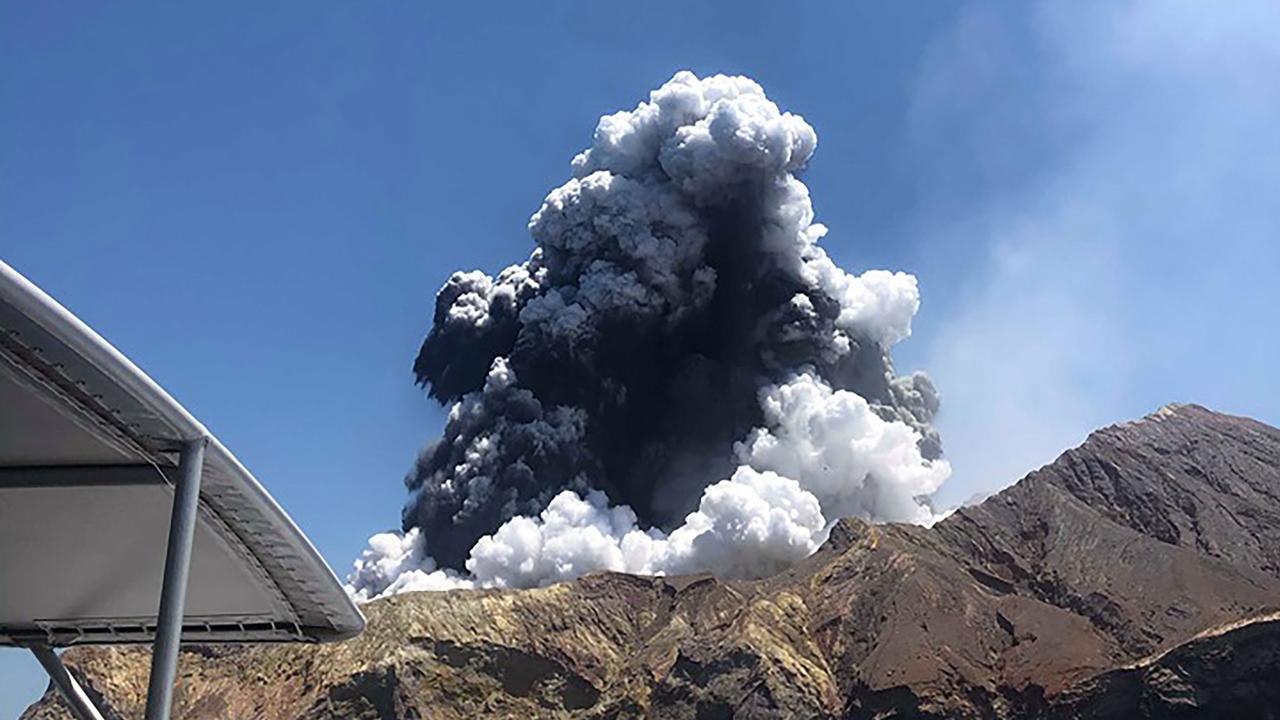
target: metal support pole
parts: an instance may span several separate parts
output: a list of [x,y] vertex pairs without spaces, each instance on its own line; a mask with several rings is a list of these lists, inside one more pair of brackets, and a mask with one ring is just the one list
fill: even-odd
[[102,715],[80,685],[69,672],[57,654],[46,645],[33,645],[28,648],[44,668],[55,685],[59,689],[77,720],[104,720]]
[[204,453],[208,439],[203,437],[184,442],[181,449],[178,478],[174,488],[174,497],[150,675],[145,720],[169,720],[182,628],[187,585],[197,513]]

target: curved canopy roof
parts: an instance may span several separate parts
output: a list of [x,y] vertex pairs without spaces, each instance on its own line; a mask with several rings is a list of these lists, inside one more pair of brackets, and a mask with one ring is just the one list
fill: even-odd
[[353,636],[363,628],[363,618],[312,544],[241,463],[162,388],[85,324],[10,267],[0,261],[0,645],[150,642],[154,636],[180,442],[208,435],[182,637],[183,641],[327,641]]

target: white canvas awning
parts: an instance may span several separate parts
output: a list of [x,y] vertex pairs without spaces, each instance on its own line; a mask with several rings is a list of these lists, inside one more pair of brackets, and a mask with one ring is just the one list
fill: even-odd
[[182,641],[324,641],[346,638],[361,631],[365,620],[310,542],[243,465],[172,397],[94,331],[11,268],[0,261],[0,645],[66,646],[83,643],[151,642],[155,640],[170,531],[182,452],[200,446],[204,451],[194,476],[198,493],[185,606],[179,608]]

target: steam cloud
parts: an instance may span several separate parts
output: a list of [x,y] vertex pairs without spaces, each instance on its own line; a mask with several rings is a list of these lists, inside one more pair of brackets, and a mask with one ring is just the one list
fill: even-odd
[[834,264],[818,243],[827,230],[815,221],[807,187],[796,176],[816,149],[816,133],[800,116],[781,112],[754,80],[680,72],[636,108],[600,118],[591,147],[572,160],[573,178],[549,194],[528,225],[536,246],[528,260],[491,277],[480,271],[455,273],[438,292],[432,326],[413,368],[432,398],[452,404],[442,437],[424,449],[406,481],[412,496],[403,513],[404,533],[375,535],[348,582],[359,600],[401,591],[469,586],[530,587],[604,569],[659,575],[712,569],[724,576],[759,577],[812,553],[839,516],[927,523],[934,517],[927,499],[950,473],[932,423],[939,397],[926,375],[895,376],[888,351],[908,334],[920,300],[914,276],[873,269],[855,277]]

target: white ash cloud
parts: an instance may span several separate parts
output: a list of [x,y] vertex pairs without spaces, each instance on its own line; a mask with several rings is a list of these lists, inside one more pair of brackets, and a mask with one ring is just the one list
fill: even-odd
[[754,430],[736,449],[745,465],[796,479],[802,488],[817,497],[825,514],[834,519],[847,516],[925,524],[933,520],[933,511],[923,500],[934,493],[951,472],[947,461],[926,459],[921,453],[919,433],[904,423],[884,421],[864,398],[847,390],[834,390],[813,374],[806,372],[784,384],[768,388],[760,394],[767,426]]
[[404,541],[381,540],[360,560],[350,585],[361,598],[391,592],[404,558],[421,557],[415,571],[441,581],[521,587],[544,584],[601,569],[664,574],[709,569],[745,578],[768,574],[813,551],[839,515],[918,522],[933,518],[926,498],[950,472],[932,424],[938,396],[926,375],[896,376],[888,352],[909,334],[920,298],[912,275],[872,269],[856,276],[837,266],[818,244],[828,230],[816,222],[808,190],[797,176],[817,148],[817,135],[801,116],[781,111],[752,79],[681,72],[635,108],[601,118],[591,147],[572,160],[573,177],[549,194],[528,225],[535,244],[529,259],[492,277],[477,271],[455,273],[438,293],[433,323],[413,368],[431,396],[452,406],[442,437],[426,448],[406,481],[412,495],[403,515]]
[[482,586],[532,587],[577,577],[588,572],[605,570],[654,575],[679,574],[714,569],[722,577],[752,577],[770,574],[811,553],[820,542],[826,525],[817,499],[792,479],[743,466],[730,478],[706,487],[697,511],[688,515],[683,524],[669,534],[656,529],[641,530],[634,514],[627,506],[610,507],[603,493],[591,490],[585,498],[572,491],[564,491],[536,518],[519,516],[503,524],[494,535],[482,538],[473,549],[466,568]]
[[348,576],[346,588],[353,598],[361,602],[402,592],[455,589],[472,587],[474,583],[455,572],[439,569],[427,550],[424,536],[419,528],[413,528],[404,533],[380,533],[371,537],[367,547],[355,562],[352,573]]

